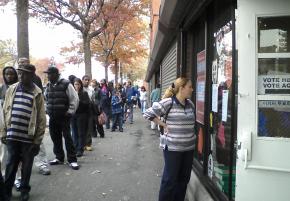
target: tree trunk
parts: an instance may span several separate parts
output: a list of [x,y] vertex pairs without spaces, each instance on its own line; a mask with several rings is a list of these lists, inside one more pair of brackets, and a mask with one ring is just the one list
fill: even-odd
[[90,40],[87,35],[88,34],[83,34],[83,38],[84,54],[85,70],[85,75],[88,75],[91,79],[92,77],[91,60],[91,53],[90,44]]
[[122,85],[123,83],[123,76],[122,67],[122,63],[120,61],[120,81]]
[[28,0],[18,0],[16,1],[17,19],[17,44],[18,58],[24,57],[29,58],[29,50],[28,23]]
[[118,66],[118,59],[115,59],[115,86],[118,82],[118,74],[119,72],[118,69],[119,71]]
[[108,78],[108,70],[109,62],[107,61],[105,61],[105,78],[107,82],[109,81]]

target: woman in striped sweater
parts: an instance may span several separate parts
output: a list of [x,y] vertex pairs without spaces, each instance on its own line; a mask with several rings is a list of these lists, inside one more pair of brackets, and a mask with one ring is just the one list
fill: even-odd
[[[153,121],[164,128],[164,134],[160,136],[160,145],[163,149],[164,158],[165,164],[159,194],[159,201],[184,201],[187,185],[190,179],[191,170],[193,158],[193,151],[195,147],[196,136],[194,132],[195,122],[194,105],[190,99],[192,95],[193,90],[191,81],[186,78],[178,78],[166,91],[161,102],[155,102],[144,114],[144,118]],[[160,120],[160,116],[166,116],[166,122]]]

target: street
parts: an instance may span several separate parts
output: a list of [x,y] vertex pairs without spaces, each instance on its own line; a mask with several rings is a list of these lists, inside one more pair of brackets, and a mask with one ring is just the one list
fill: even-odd
[[[52,174],[49,176],[45,176],[38,174],[38,169],[34,166],[31,178],[31,184],[30,201],[115,201],[157,201],[162,171],[163,161],[162,152],[159,148],[159,141],[158,136],[150,128],[149,122],[143,119],[138,108],[134,115],[134,124],[124,124],[124,133],[116,132],[111,132],[105,129],[105,138],[93,138],[93,146],[94,150],[91,152],[85,152],[84,156],[78,159],[80,166],[80,170],[73,170],[67,165],[50,166]],[[49,159],[53,159],[52,144],[50,137],[47,132],[44,141]],[[18,200],[20,193],[13,190],[13,200]]]

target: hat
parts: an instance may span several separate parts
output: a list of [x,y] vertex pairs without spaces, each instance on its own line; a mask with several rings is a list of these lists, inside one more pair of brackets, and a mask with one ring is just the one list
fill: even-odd
[[19,65],[17,69],[18,70],[24,71],[27,72],[34,73],[36,69],[34,65],[28,64],[24,65]]
[[18,63],[19,65],[28,64],[30,63],[29,59],[25,57],[22,57],[18,59]]
[[58,68],[54,67],[47,67],[49,68],[45,71],[44,72],[44,73],[53,74],[51,73],[59,74],[59,72]]

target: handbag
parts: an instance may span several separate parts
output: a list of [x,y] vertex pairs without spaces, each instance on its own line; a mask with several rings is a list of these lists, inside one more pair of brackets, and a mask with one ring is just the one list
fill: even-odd
[[105,113],[103,111],[98,117],[98,122],[100,125],[104,125],[106,123],[107,119],[107,117]]

